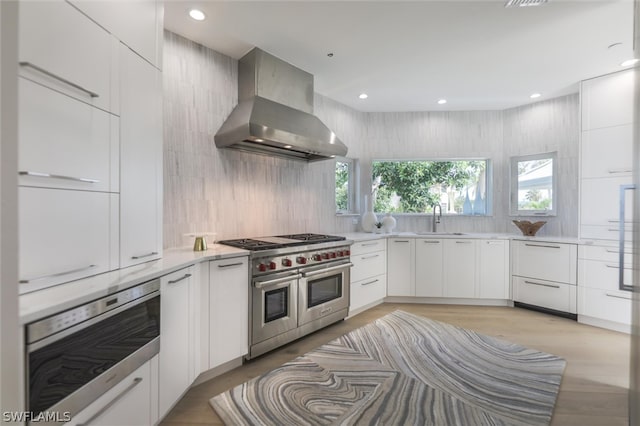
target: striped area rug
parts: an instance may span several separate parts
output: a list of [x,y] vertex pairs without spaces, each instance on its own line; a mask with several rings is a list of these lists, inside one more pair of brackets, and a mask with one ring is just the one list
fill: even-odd
[[566,362],[562,358],[484,335],[462,328],[399,311],[395,311],[359,329],[353,331],[267,373],[212,398],[209,402],[227,425],[430,425],[443,426],[452,425],[549,425]]

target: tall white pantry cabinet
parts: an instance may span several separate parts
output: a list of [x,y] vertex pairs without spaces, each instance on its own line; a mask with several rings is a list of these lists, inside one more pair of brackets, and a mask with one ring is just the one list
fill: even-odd
[[[624,186],[632,184],[632,174],[634,69],[619,72],[583,81],[581,85],[580,199],[580,237],[587,243],[579,246],[578,257],[578,320],[583,322],[628,332],[631,321],[631,302],[629,292],[620,290],[618,281],[621,276],[625,284],[632,284],[631,268],[632,198],[637,190],[620,190]],[[621,247],[625,258],[624,264],[620,265],[620,229],[627,243]],[[625,200],[624,223],[620,219],[620,196]]]

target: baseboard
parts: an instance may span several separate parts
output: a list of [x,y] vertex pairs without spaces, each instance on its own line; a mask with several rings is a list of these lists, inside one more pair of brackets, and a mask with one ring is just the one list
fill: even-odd
[[362,306],[358,308],[353,310],[349,309],[349,315],[344,319],[348,319],[371,308],[381,304],[384,303],[384,299],[381,299]]
[[240,357],[233,360],[229,361],[214,368],[206,371],[200,374],[194,381],[191,386],[192,387],[196,386],[212,379],[236,368],[243,364],[243,357]]
[[538,306],[520,302],[514,302],[514,306],[517,307],[536,311],[548,314],[565,318],[573,320],[577,320],[577,314],[570,313],[566,312]]
[[580,323],[601,328],[607,329],[624,333],[629,334],[631,333],[631,325],[622,323],[615,322],[598,318],[591,317],[583,315],[578,315],[577,321]]
[[491,306],[513,306],[511,300],[501,299],[486,299],[464,298],[441,298],[419,297],[388,296],[384,300],[385,303],[403,303],[426,304],[437,304],[460,305]]

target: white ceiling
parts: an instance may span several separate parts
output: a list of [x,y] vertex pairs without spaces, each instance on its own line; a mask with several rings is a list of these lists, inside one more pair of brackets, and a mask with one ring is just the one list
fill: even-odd
[[[409,111],[502,109],[534,102],[528,96],[536,91],[542,94],[538,101],[577,91],[577,81],[619,70],[621,62],[632,57],[633,1],[551,0],[541,7],[503,8],[503,1],[489,0],[459,1],[286,1],[182,1],[165,1],[165,28],[237,59],[256,46],[313,74],[316,92],[361,111]],[[208,15],[205,21],[197,22],[188,17],[187,11],[196,6]],[[357,96],[365,91],[370,97],[362,101]],[[449,100],[445,106],[436,103],[441,97]],[[614,42],[623,44],[608,49]]]

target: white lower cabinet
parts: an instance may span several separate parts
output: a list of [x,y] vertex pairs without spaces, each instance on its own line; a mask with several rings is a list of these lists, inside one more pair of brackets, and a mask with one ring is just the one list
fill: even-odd
[[606,290],[595,288],[586,288],[580,287],[579,291],[578,306],[579,320],[584,316],[627,325],[631,325],[632,304],[631,297],[631,293],[626,291]]
[[157,368],[156,358],[152,358],[112,388],[106,392],[70,420],[66,425],[116,426],[143,425],[150,425],[155,423],[157,419],[153,412],[154,405],[153,398],[156,394],[153,388],[156,384]]
[[415,252],[415,240],[411,238],[390,238],[387,243],[387,296],[415,296],[415,279],[414,260]]
[[209,352],[209,368],[213,368],[248,354],[248,324],[249,284],[248,257],[221,260],[211,261],[209,265],[210,288],[209,295],[209,323],[210,329]]
[[471,239],[449,239],[444,241],[444,297],[450,297],[471,298],[475,297],[476,275],[476,242]]
[[442,239],[425,239],[415,239],[415,280],[416,296],[423,297],[444,297],[444,292],[443,288],[444,282],[444,244]]
[[568,313],[576,314],[576,305],[577,301],[576,290],[576,286],[557,282],[546,281],[537,279],[520,277],[513,277],[513,293],[515,301]]
[[484,299],[510,299],[509,282],[509,240],[502,240],[488,239],[488,240],[477,240],[478,258],[477,270],[478,274],[478,281],[476,297]]
[[192,266],[161,277],[161,315],[159,367],[159,418],[164,417],[191,384],[192,380],[190,372],[191,358],[195,352],[190,337],[190,316],[192,307],[190,305],[190,293],[193,281],[194,267]]
[[387,292],[387,262],[386,239],[378,239],[370,241],[363,241],[355,243],[351,249],[351,261],[353,265],[350,276],[351,280],[350,289],[350,306],[349,311],[350,315],[358,312],[363,309],[383,300]]

